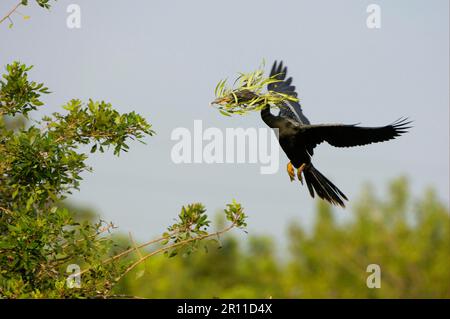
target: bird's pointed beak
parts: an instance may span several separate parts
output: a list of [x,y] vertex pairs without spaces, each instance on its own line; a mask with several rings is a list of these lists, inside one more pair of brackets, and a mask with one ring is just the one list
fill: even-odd
[[222,103],[223,103],[223,98],[218,98],[214,100],[209,103],[210,106],[219,105]]

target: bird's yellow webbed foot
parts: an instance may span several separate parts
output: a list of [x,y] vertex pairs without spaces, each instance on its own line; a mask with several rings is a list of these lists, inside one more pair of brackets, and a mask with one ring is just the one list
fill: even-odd
[[291,182],[295,180],[295,169],[291,162],[290,161],[287,165],[287,171],[290,178]]
[[297,172],[297,176],[299,180],[302,184],[303,186],[303,180],[302,173],[306,165],[304,162],[298,169]]

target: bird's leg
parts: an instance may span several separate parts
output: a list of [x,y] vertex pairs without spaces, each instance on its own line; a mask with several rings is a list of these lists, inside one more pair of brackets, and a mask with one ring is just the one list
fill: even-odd
[[302,184],[303,186],[303,182],[302,173],[306,165],[304,162],[298,169],[297,172],[297,176],[299,180]]
[[287,171],[290,178],[291,182],[294,181],[295,177],[295,171],[294,167],[290,161],[287,165]]

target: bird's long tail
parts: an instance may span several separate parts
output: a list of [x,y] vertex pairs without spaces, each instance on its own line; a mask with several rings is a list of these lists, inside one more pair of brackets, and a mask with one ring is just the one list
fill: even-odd
[[327,201],[332,204],[342,206],[340,207],[345,207],[344,200],[348,200],[346,196],[329,180],[323,175],[311,164],[307,164],[303,171],[303,172],[307,186],[312,197],[314,197],[316,193],[321,198]]

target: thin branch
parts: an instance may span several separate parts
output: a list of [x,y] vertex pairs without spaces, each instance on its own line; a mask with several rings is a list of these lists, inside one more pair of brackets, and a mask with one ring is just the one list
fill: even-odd
[[3,22],[8,19],[11,21],[11,20],[10,16],[23,4],[20,2],[16,4],[1,20],[0,18],[0,25]]
[[207,234],[200,236],[199,236],[182,241],[173,244],[156,250],[142,257],[135,262],[126,269],[116,280],[117,281],[124,277],[124,276],[138,265],[145,261],[147,259],[155,255],[175,247],[181,246],[185,244],[187,244],[194,241],[199,241],[208,238],[218,236],[226,232],[227,232],[236,226],[236,225],[237,224],[233,223],[231,225],[224,229],[220,231],[211,234]]
[[[158,253],[163,252],[172,248],[180,246],[197,240],[201,240],[212,237],[217,236],[229,231],[236,226],[235,220],[231,225],[224,229],[213,233],[200,236],[192,238],[161,248],[150,253],[142,257],[125,270],[125,272],[118,277],[117,281],[121,279],[124,275],[130,271],[139,264],[146,260],[148,258]],[[167,236],[164,236],[133,247],[103,261],[103,264],[116,260],[136,250],[167,239]],[[86,268],[75,275],[81,275],[89,271],[92,268]],[[168,236],[170,237],[177,233],[176,231]]]
[[[104,263],[106,263],[117,259],[129,254],[137,249],[139,249],[162,241],[168,238],[166,237],[159,237],[159,238],[151,240],[147,242],[142,244],[128,249],[116,255],[105,260]],[[169,237],[177,233],[175,232],[173,233],[171,233]],[[87,270],[80,272],[83,273],[89,269],[85,269]]]
[[129,234],[130,242],[134,245],[132,246],[136,249],[135,250],[140,258],[142,258],[142,254],[138,247],[136,246],[138,246],[133,237],[132,236],[131,232],[129,232]]
[[[103,265],[109,262],[114,261],[129,254],[130,253],[137,250],[138,249],[160,242],[168,238],[166,237],[161,237],[154,239],[137,246],[135,246],[126,250],[103,261]],[[78,273],[80,275],[90,270],[90,268],[87,268]],[[171,234],[169,235],[171,236],[177,233],[175,232]]]
[[14,213],[10,210],[6,208],[0,206],[0,210],[1,210],[8,214],[12,214]]

